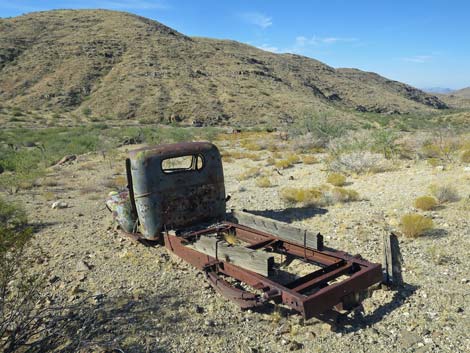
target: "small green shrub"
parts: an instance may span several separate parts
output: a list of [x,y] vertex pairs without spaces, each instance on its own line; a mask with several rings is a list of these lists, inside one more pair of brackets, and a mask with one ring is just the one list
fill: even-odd
[[327,182],[335,186],[342,186],[345,184],[346,180],[346,176],[342,175],[344,174],[336,173],[330,173],[327,178]]
[[82,110],[82,114],[87,117],[89,117],[90,116],[92,112],[91,108],[87,107],[84,107]]
[[404,235],[408,237],[417,237],[423,235],[427,231],[433,228],[434,226],[432,219],[426,217],[419,214],[405,214],[401,219],[401,230]]
[[431,196],[423,196],[419,197],[414,200],[414,207],[425,211],[430,210],[434,208],[438,205],[438,203],[437,199]]

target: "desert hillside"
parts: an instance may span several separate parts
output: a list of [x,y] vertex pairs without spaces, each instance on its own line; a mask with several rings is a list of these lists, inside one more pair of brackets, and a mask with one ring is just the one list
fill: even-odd
[[189,123],[199,121],[210,124],[223,124],[229,122],[241,122],[248,125],[264,121],[274,124],[291,121],[308,113],[331,109],[385,113],[424,112],[448,107],[441,99],[399,82],[389,80],[376,74],[353,69],[335,69],[314,59],[291,54],[274,54],[234,41],[188,37],[158,22],[127,13],[103,10],[58,10],[34,13],[12,18],[0,19],[0,103],[24,109],[49,110],[60,113],[68,111],[80,116],[102,116],[117,119],[148,119],[156,122],[183,121]]

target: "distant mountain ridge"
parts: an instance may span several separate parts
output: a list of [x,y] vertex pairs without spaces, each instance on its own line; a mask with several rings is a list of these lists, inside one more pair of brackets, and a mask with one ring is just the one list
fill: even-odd
[[442,87],[430,87],[426,88],[421,88],[422,91],[433,94],[449,94],[453,92],[454,90],[454,89]]
[[90,115],[126,119],[147,119],[164,122],[183,121],[190,123],[223,124],[235,122],[251,125],[266,121],[276,124],[290,122],[311,112],[331,109],[344,112],[357,112],[400,113],[446,109],[447,105],[437,97],[405,84],[387,79],[379,75],[354,69],[335,69],[314,59],[292,54],[273,54],[236,41],[188,37],[158,22],[127,13],[104,10],[56,10],[33,13],[13,18],[0,19],[0,103],[32,109],[66,110],[78,115]]

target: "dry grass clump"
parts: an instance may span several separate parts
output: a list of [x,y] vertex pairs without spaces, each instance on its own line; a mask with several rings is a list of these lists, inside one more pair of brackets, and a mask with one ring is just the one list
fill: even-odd
[[319,162],[315,156],[311,155],[306,155],[302,157],[302,163],[307,164],[314,164]]
[[260,169],[255,167],[253,167],[248,169],[238,176],[237,178],[239,181],[246,180],[256,177],[258,177],[261,173]]
[[359,193],[356,191],[352,189],[348,189],[341,187],[335,187],[330,191],[333,196],[333,201],[340,202],[350,202],[359,200]]
[[272,186],[273,185],[271,181],[268,177],[264,176],[266,177],[261,177],[257,179],[256,180],[255,185],[262,188],[267,188]]
[[293,164],[288,160],[286,159],[283,159],[276,161],[274,164],[275,167],[279,169],[286,169],[292,167]]
[[287,187],[282,189],[280,195],[282,199],[288,203],[292,204],[296,204],[300,203],[304,205],[308,205],[313,206],[322,204],[323,198],[323,192],[318,188],[301,188]]
[[293,164],[300,163],[301,161],[299,156],[295,154],[291,153],[287,155],[285,159],[290,163]]
[[319,187],[309,188],[298,188],[288,187],[281,190],[281,198],[288,203],[295,204],[302,204],[306,206],[323,206],[335,204],[339,202],[345,203],[359,200],[359,195],[357,191],[340,187],[332,187],[328,185],[323,185]]
[[263,149],[263,147],[261,144],[254,142],[247,141],[243,141],[241,144],[242,147],[250,151],[259,151]]
[[249,159],[255,161],[261,160],[262,156],[259,154],[247,152],[233,151],[225,151],[222,153],[222,157],[224,161],[227,161],[227,158],[238,159]]
[[467,150],[465,151],[461,154],[460,159],[462,163],[470,163],[470,150]]
[[346,176],[340,173],[332,173],[328,175],[327,180],[328,183],[333,185],[336,186],[342,186],[345,184],[346,180]]
[[434,226],[432,219],[426,217],[419,214],[405,214],[401,219],[401,230],[404,235],[408,237],[417,237],[423,235],[427,231],[433,228]]
[[435,198],[431,196],[423,196],[416,198],[414,201],[414,206],[417,208],[425,211],[430,210],[434,208],[438,205],[438,200]]
[[451,202],[455,202],[460,200],[460,197],[456,188],[450,185],[436,185],[432,184],[434,185],[430,185],[429,189],[434,197],[442,204],[442,203]]

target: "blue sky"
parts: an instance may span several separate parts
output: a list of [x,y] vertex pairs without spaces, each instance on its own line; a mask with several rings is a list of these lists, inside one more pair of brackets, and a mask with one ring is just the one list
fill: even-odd
[[127,11],[157,20],[187,35],[238,40],[274,52],[289,52],[312,57],[334,67],[353,67],[368,71],[374,71],[389,78],[405,82],[418,87],[439,87],[460,88],[470,86],[470,1],[437,0],[355,1],[324,0],[299,1],[241,0],[237,1],[181,0],[88,0],[82,1],[24,0],[0,0],[0,17],[17,16],[27,12],[60,8],[103,8]]

